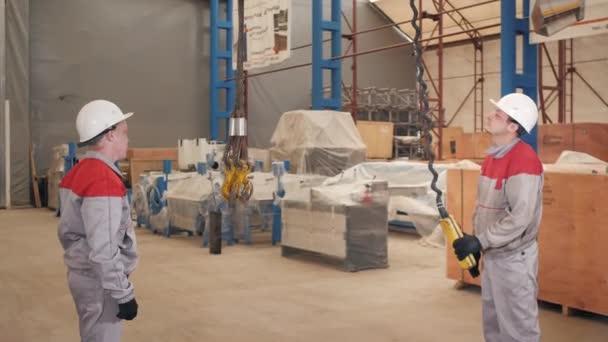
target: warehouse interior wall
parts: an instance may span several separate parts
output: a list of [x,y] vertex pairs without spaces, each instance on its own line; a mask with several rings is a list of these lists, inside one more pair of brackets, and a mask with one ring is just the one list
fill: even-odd
[[5,52],[6,34],[5,29],[6,25],[5,14],[6,7],[5,6],[5,2],[0,2],[0,121],[0,180],[0,208],[4,208],[7,207],[7,201],[5,189],[6,189],[6,165],[5,158],[6,154],[5,137],[5,124],[6,120],[5,116],[7,115],[4,110],[4,106],[6,95],[5,84],[6,86],[6,74],[5,69],[6,65]]
[[32,129],[39,171],[48,166],[52,146],[77,140],[75,119],[79,109],[89,101],[102,98],[115,102],[123,111],[136,113],[129,121],[130,147],[177,146],[177,138],[207,136],[209,127],[208,107],[209,16],[208,1],[192,0],[116,0],[96,1],[62,0],[51,1],[33,0],[31,6],[31,107]]
[[[5,33],[3,37],[5,41],[4,73],[5,79],[2,85],[4,96],[10,103],[10,158],[11,162],[9,170],[11,177],[10,188],[12,205],[17,206],[30,205],[30,182],[29,154],[31,133],[30,129],[29,82],[29,34],[30,28],[29,24],[30,14],[29,2],[25,0],[7,0],[4,4]],[[4,195],[5,184],[4,173],[5,168],[4,157],[5,152],[4,133],[0,144],[0,148],[3,152],[0,164],[2,171],[2,191]],[[6,199],[2,200],[2,206],[6,206]],[[1,127],[4,132],[4,120]],[[4,108],[4,100],[0,105]]]
[[[444,106],[446,114],[446,122],[452,117],[473,85],[474,49],[472,43],[466,45],[444,48]],[[608,34],[574,38],[574,66],[577,70],[598,92],[604,99],[608,99],[608,80],[604,75],[604,70],[608,69],[608,58],[606,58],[605,50],[597,47],[608,45]],[[574,81],[574,122],[608,122],[608,109],[576,75]],[[488,99],[499,99],[501,94],[500,89],[500,38],[484,41],[484,57],[485,71],[484,94],[484,112],[488,113],[493,108]],[[465,132],[474,132],[474,111],[473,96],[471,96],[462,108],[450,126],[463,127]],[[544,58],[542,69],[545,84],[556,85],[548,58]],[[557,68],[557,42],[548,42],[547,47]],[[424,59],[434,76],[437,72],[437,59],[435,56]],[[547,110],[554,123],[558,122],[557,100]],[[516,65],[521,66],[521,60]]]
[[[209,130],[209,2],[198,0],[112,0],[88,2],[77,0],[7,0],[7,26],[7,85],[6,94],[12,105],[11,146],[12,204],[18,205],[31,203],[29,149],[32,142],[37,174],[43,175],[51,162],[52,146],[78,140],[74,122],[78,111],[88,101],[101,98],[115,102],[123,111],[136,113],[129,121],[130,147],[176,146],[178,138],[208,137]],[[281,114],[289,110],[308,109],[310,104],[311,68],[310,67],[251,79],[249,84],[250,146],[268,147],[270,138]],[[414,69],[410,46],[358,58],[359,87],[370,87],[414,88]],[[292,47],[311,42],[311,2],[307,0],[293,0]],[[360,36],[359,51],[405,40],[393,28]],[[360,30],[386,24],[387,20],[365,1],[358,1],[358,25]],[[295,51],[287,62],[273,68],[311,61],[311,47]],[[343,77],[345,85],[351,82],[351,60],[343,62]],[[352,0],[343,0],[343,10],[350,19]],[[344,32],[349,33],[348,27],[344,23]],[[344,40],[344,53],[349,42]],[[4,170],[3,157],[0,166]],[[4,152],[3,141],[0,148]]]

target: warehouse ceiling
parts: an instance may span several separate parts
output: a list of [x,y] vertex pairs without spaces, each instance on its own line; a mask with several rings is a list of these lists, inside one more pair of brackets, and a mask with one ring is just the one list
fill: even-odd
[[[460,32],[471,29],[478,29],[483,27],[500,23],[500,1],[492,1],[484,0],[480,1],[470,0],[444,0],[444,11],[449,11],[481,3],[485,4],[448,13],[444,16],[443,35]],[[409,0],[370,0],[370,2],[386,15],[390,19],[396,23],[412,19],[412,11],[409,4]],[[437,22],[431,19],[427,19],[422,22],[423,39],[438,36]],[[422,0],[422,10],[432,15],[438,13],[439,0]],[[444,43],[463,41],[467,39],[472,38],[471,34],[463,33],[453,36],[444,38]],[[498,26],[492,28],[477,30],[481,36],[487,36],[499,34],[501,28]],[[414,31],[410,23],[400,25],[401,30],[410,37],[414,37]],[[518,1],[518,13],[521,13],[521,5],[522,1]],[[417,6],[420,6],[420,0],[415,0]],[[430,45],[436,44],[438,40],[433,40]]]

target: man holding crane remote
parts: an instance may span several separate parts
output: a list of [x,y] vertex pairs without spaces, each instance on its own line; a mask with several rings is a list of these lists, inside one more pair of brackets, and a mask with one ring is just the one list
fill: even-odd
[[530,133],[539,119],[535,102],[524,94],[513,93],[503,97],[497,102],[491,100],[497,109],[487,116],[487,129],[492,135],[493,146],[487,151],[487,156],[482,166],[478,186],[477,203],[473,218],[474,235],[466,235],[454,241],[453,246],[459,260],[465,259],[468,255],[482,253],[484,262],[482,276],[482,308],[484,335],[486,342],[536,342],[540,340],[537,299],[538,287],[537,283],[538,253],[537,237],[542,214],[543,176],[542,164],[534,150],[520,139],[522,135]]

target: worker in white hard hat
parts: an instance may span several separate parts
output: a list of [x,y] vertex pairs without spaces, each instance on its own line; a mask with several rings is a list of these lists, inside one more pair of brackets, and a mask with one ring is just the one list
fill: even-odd
[[482,254],[482,313],[485,341],[490,342],[536,342],[540,340],[537,300],[538,287],[537,283],[538,253],[537,236],[541,220],[543,189],[543,166],[532,147],[520,140],[520,136],[531,132],[538,120],[537,106],[534,101],[524,94],[514,93],[502,97],[498,102],[492,101],[496,109],[487,116],[487,130],[491,133],[493,143],[482,166],[478,185],[477,202],[473,218],[474,235],[466,235],[452,244],[460,261],[470,254]]
[[126,190],[120,171],[116,167],[115,162],[126,158],[128,145],[127,120],[133,113],[124,114],[114,103],[103,100],[95,100],[85,105],[77,115],[76,126],[79,136],[79,146],[89,146],[89,150],[81,161],[65,175],[60,185],[61,215],[58,231],[59,239],[64,250],[64,261],[67,267],[68,284],[78,313],[81,340],[89,342],[119,341],[121,333],[121,320],[132,320],[137,316],[138,306],[129,276],[135,269],[137,261],[135,233],[132,224]]

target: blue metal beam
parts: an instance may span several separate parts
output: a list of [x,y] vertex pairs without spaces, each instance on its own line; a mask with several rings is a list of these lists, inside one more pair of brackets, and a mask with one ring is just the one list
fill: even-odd
[[[501,92],[503,96],[514,92],[518,89],[522,89],[524,94],[528,95],[532,100],[537,101],[538,84],[537,79],[538,65],[537,52],[537,45],[530,44],[529,39],[529,0],[523,0],[523,18],[516,18],[516,1],[510,0],[501,0]],[[517,51],[516,39],[519,34],[523,39],[523,47],[521,53],[523,53],[523,73],[517,73],[516,67]],[[524,136],[523,140],[537,150],[537,127],[535,126],[531,134]]]
[[[219,133],[220,120],[227,120],[233,109],[234,103],[234,89],[235,85],[234,81],[223,81],[226,79],[234,79],[234,71],[232,67],[233,59],[232,53],[233,39],[233,0],[225,0],[225,19],[220,19],[220,0],[210,0],[210,71],[210,136],[211,140],[219,140]],[[226,35],[225,50],[220,50],[220,30],[224,30]],[[224,108],[219,107],[221,102],[220,96],[222,91],[226,94],[224,104]],[[220,68],[223,64],[225,67],[224,77],[220,77]]]
[[[341,60],[331,60],[331,58],[340,56],[342,52],[341,11],[341,0],[331,0],[331,21],[323,20],[323,0],[313,0],[312,7],[312,82],[312,109],[332,109],[337,110],[341,109]],[[331,70],[331,93],[330,98],[324,98],[323,93],[324,82],[323,75],[324,70]],[[331,54],[330,59],[324,59],[323,33],[326,31],[331,33]]]

